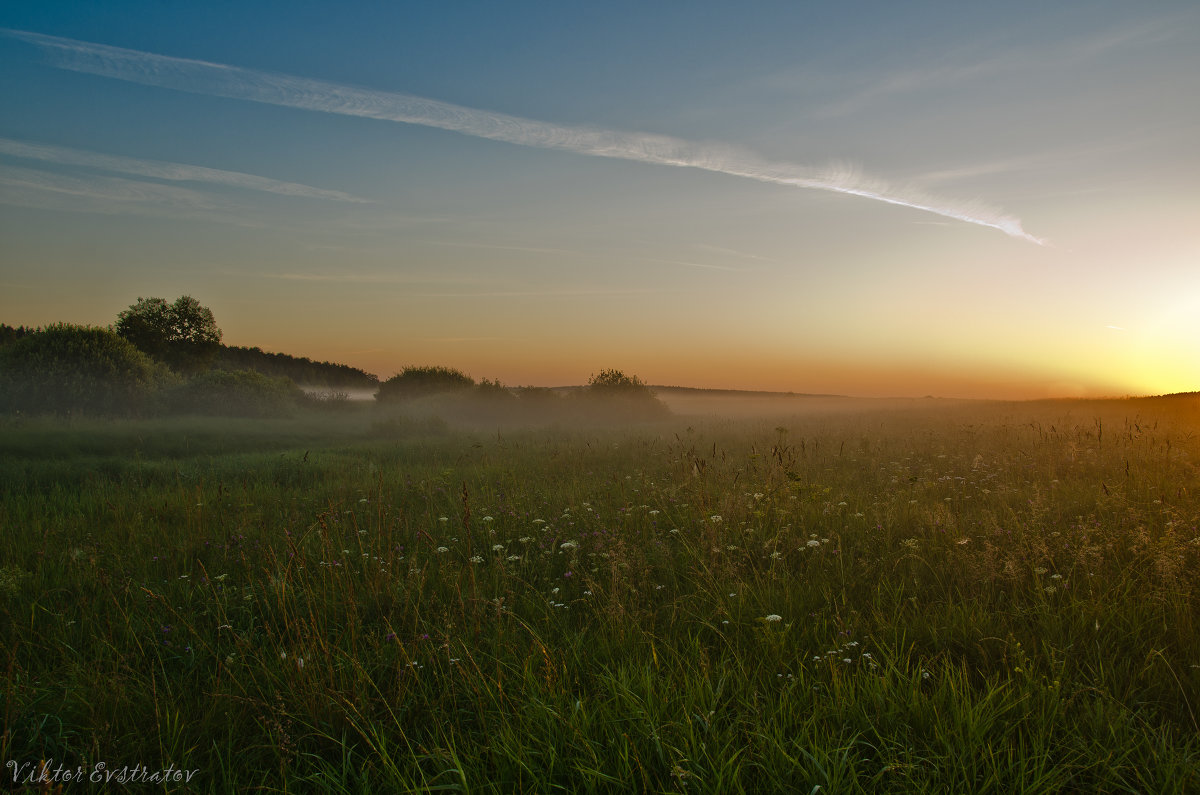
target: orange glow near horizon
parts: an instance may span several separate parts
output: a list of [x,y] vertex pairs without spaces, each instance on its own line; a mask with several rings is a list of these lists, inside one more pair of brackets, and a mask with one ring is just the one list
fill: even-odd
[[[37,326],[59,321],[107,325],[139,297],[193,296],[213,311],[227,343],[355,366],[386,379],[407,365],[441,365],[512,385],[575,386],[611,367],[659,385],[863,396],[1005,398],[1159,394],[1200,390],[1200,158],[1200,105],[1192,100],[1200,62],[1200,8],[1082,5],[1018,15],[982,5],[877,8],[870,17],[830,7],[827,31],[797,4],[754,15],[711,8],[677,41],[651,35],[617,12],[608,20],[565,4],[498,37],[478,16],[428,12],[479,45],[449,52],[379,39],[404,14],[385,4],[318,31],[301,20],[266,46],[216,35],[204,3],[157,11],[180,22],[142,28],[142,15],[62,15],[10,3],[0,14],[0,69],[9,111],[0,124],[0,323]],[[931,47],[894,34],[896,24],[923,30]],[[647,6],[645,17],[663,24],[673,12]],[[705,69],[690,67],[698,51],[715,54]],[[848,40],[862,42],[861,56],[847,61]]]

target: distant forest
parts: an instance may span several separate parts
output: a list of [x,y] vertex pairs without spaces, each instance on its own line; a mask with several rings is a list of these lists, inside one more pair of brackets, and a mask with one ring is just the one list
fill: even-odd
[[[266,352],[257,347],[221,346],[213,363],[213,368],[228,370],[251,370],[270,376],[283,376],[289,378],[298,385],[334,389],[374,389],[379,385],[377,376],[347,365],[327,362],[317,362],[305,357],[297,357],[286,354]],[[0,346],[6,345],[41,330],[37,328],[23,326],[15,327],[0,323]]]

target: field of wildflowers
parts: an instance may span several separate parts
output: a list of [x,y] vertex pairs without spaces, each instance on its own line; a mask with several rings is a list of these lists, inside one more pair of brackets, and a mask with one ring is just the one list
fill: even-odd
[[0,779],[9,788],[73,788],[29,772],[141,766],[195,770],[194,778],[155,785],[172,792],[1164,792],[1200,792],[1200,406],[1194,398],[1074,403],[931,405],[738,421],[678,418],[630,429],[459,431],[419,424],[402,438],[373,436],[369,415],[273,421],[9,422],[0,434],[0,718]]

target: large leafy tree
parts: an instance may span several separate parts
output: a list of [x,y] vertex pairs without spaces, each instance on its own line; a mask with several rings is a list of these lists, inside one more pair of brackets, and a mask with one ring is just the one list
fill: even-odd
[[222,333],[216,324],[212,311],[190,296],[182,296],[170,305],[163,298],[142,298],[118,315],[116,331],[143,352],[165,363],[177,372],[192,374],[208,369],[219,351]]

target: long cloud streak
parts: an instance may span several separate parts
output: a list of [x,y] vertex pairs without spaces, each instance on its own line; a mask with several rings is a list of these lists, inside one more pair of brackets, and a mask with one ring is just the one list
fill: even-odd
[[704,170],[765,182],[835,192],[917,209],[969,223],[997,229],[1005,234],[1041,245],[1043,241],[1025,232],[1019,220],[982,204],[957,202],[895,187],[845,168],[820,169],[785,163],[773,163],[737,148],[692,142],[668,136],[559,125],[460,106],[405,94],[361,89],[327,82],[157,54],[2,28],[0,33],[34,44],[49,54],[56,67],[147,85],[308,110],[433,127],[482,138],[531,147],[564,150],[580,154]]
[[171,181],[200,182],[268,192],[293,197],[324,199],[360,203],[368,201],[342,192],[322,189],[306,185],[276,180],[255,175],[184,164],[116,156],[61,147],[34,144],[8,139],[0,138],[0,154],[21,158],[68,165],[74,165]]

